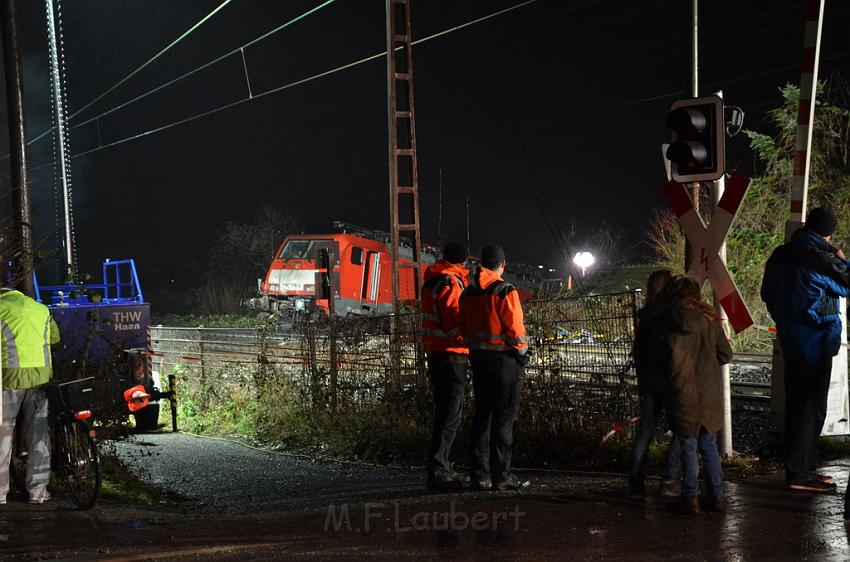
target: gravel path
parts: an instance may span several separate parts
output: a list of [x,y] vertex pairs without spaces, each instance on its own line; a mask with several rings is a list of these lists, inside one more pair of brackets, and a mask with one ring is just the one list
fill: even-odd
[[401,496],[417,496],[427,494],[423,486],[423,475],[412,470],[368,468],[356,465],[307,460],[253,449],[228,441],[207,439],[179,433],[151,433],[115,442],[117,453],[133,471],[160,487],[199,504],[222,510],[242,513],[303,510],[326,508],[330,503],[378,501]]

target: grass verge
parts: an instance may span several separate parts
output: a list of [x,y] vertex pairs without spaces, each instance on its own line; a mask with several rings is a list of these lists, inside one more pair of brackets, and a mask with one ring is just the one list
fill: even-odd
[[160,503],[161,497],[160,491],[151,485],[147,484],[131,473],[120,459],[110,454],[102,454],[100,459],[101,463],[102,483],[101,494],[103,498],[136,505],[156,505]]

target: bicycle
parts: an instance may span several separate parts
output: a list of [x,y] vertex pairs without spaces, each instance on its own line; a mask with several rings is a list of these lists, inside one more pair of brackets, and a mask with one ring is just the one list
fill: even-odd
[[[81,510],[87,510],[94,506],[98,498],[101,486],[101,474],[98,448],[94,438],[95,432],[87,421],[98,404],[98,397],[103,394],[96,388],[94,376],[62,383],[49,383],[46,388],[50,409],[49,418],[51,442],[51,470],[63,484],[72,502]],[[24,444],[22,424],[16,424],[10,473],[12,481],[25,493],[24,476],[26,470],[27,454]]]

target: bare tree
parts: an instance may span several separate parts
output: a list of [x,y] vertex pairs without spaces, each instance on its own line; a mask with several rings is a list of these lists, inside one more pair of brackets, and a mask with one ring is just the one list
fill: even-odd
[[293,212],[271,205],[264,205],[258,211],[253,221],[246,223],[227,222],[209,250],[198,308],[205,313],[239,313],[241,299],[256,293],[256,280],[264,276],[279,246],[286,234],[301,231],[301,221]]

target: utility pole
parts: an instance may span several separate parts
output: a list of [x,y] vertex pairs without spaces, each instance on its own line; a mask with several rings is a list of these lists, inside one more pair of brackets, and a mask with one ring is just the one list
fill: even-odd
[[[719,452],[724,458],[733,455],[731,412],[731,388],[729,364],[721,366],[723,386],[723,427],[720,433]],[[691,89],[690,93],[693,98],[699,98],[699,51],[698,47],[699,31],[699,9],[698,0],[691,0],[690,20],[690,45]],[[725,189],[725,176],[721,174],[721,178],[711,183],[710,193],[713,214],[716,209]],[[729,333],[729,323],[717,292],[713,290],[713,303],[715,307],[717,316],[727,337]],[[690,188],[694,209],[700,217],[701,182],[692,182]],[[686,241],[685,256],[685,271],[689,271],[694,258],[690,243]],[[726,260],[726,246],[725,241],[720,247],[719,256],[725,266]],[[725,123],[719,123],[714,126],[725,128]],[[722,92],[716,94],[722,98]]]
[[[723,364],[721,368],[723,387],[723,427],[720,433],[719,451],[722,457],[728,458],[734,454],[732,438],[731,374],[729,364]],[[716,213],[719,202],[725,190],[726,181],[725,174],[711,184],[712,216]],[[715,289],[713,292],[713,303],[715,307],[717,319],[721,322],[724,334],[728,339],[730,332],[730,328],[727,315],[721,303],[720,297]],[[726,266],[726,244],[725,239],[720,246],[718,255],[722,263]],[[725,136],[725,122],[717,125],[722,128]],[[716,95],[722,99],[724,93],[720,91]]]
[[[387,66],[387,80],[390,211],[392,266],[391,278],[393,302],[393,314],[390,318],[391,346],[391,371],[396,378],[400,375],[401,359],[401,345],[400,314],[401,310],[400,277],[402,268],[411,269],[414,307],[418,312],[422,278],[421,243],[419,212],[417,158],[414,107],[412,43],[410,0],[386,0]],[[400,252],[402,240],[406,241],[411,249],[411,260],[402,264]],[[424,365],[424,355],[417,345],[418,365]]]
[[[2,0],[2,28],[8,123],[9,131],[14,240],[11,249],[17,254],[16,259],[17,281],[22,292],[31,297],[35,297],[33,278],[33,241],[26,148],[25,126],[23,102],[23,80],[21,59],[18,41],[17,14],[17,0]],[[3,256],[7,260],[13,256]]]
[[[392,284],[394,311],[397,316],[400,311],[399,277],[401,268],[413,268],[415,299],[417,306],[420,295],[421,275],[421,245],[419,213],[417,160],[414,110],[412,46],[410,8],[410,0],[386,0],[388,112],[389,132],[389,177],[391,209],[391,243],[393,255],[392,272]],[[412,261],[401,263],[399,249],[403,238],[412,248]]]
[[[691,0],[689,25],[690,31],[690,48],[689,52],[690,56],[690,93],[691,97],[695,98],[699,97],[698,66],[698,0]],[[693,201],[694,208],[699,216],[700,208],[700,182],[692,182],[690,186],[691,197]],[[690,267],[693,258],[690,244],[686,239],[685,244],[685,258],[684,269],[687,273]]]

